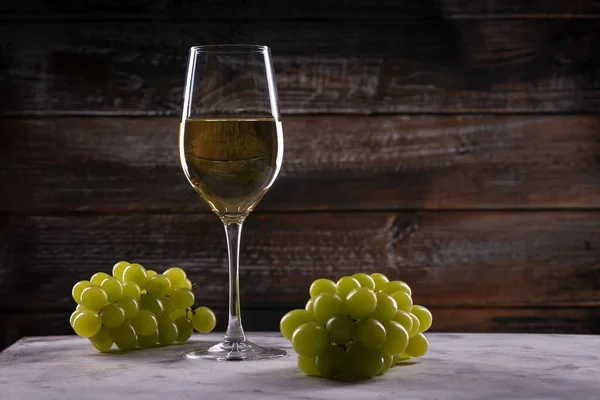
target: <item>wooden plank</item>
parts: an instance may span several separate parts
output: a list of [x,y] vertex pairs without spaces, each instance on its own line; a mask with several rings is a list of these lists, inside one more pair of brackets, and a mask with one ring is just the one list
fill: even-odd
[[[337,278],[360,271],[386,273],[392,278],[406,280],[414,289],[414,301],[433,307],[477,306],[481,307],[600,306],[600,230],[600,212],[445,212],[408,214],[374,213],[350,213],[254,214],[247,220],[242,245],[241,289],[243,306],[251,308],[296,307],[307,301],[309,283],[320,277]],[[227,257],[223,230],[215,216],[208,214],[120,214],[116,215],[6,216],[0,219],[3,247],[0,256],[3,278],[0,282],[0,310],[42,310],[71,309],[74,303],[70,296],[72,284],[99,271],[108,271],[118,259],[127,259],[161,271],[176,264],[188,270],[192,281],[198,284],[196,291],[199,302],[220,308],[227,303]]]
[[210,20],[218,19],[235,20],[260,19],[270,18],[287,20],[292,19],[392,18],[397,19],[481,18],[583,18],[600,13],[600,2],[593,0],[574,1],[568,0],[532,1],[524,2],[517,0],[490,0],[483,2],[475,2],[467,0],[443,0],[432,2],[417,2],[409,0],[385,0],[374,3],[368,0],[357,0],[309,1],[285,3],[266,0],[257,0],[250,2],[240,0],[228,1],[226,5],[217,0],[188,1],[170,0],[143,0],[112,2],[93,0],[84,2],[74,1],[51,2],[40,0],[2,2],[0,6],[0,16],[25,19],[74,18],[98,19],[103,18],[170,18]]
[[[284,119],[285,150],[283,171],[257,210],[286,210],[453,209],[600,208],[600,165],[597,160],[600,149],[600,116],[494,116],[486,117],[292,117]],[[177,118],[52,118],[47,119],[15,119],[4,121],[0,141],[0,187],[11,188],[0,193],[0,211],[26,213],[77,211],[115,212],[180,211],[208,211],[185,179],[179,161],[177,145]]]
[[285,114],[326,113],[355,114],[400,113],[525,113],[596,112],[600,110],[600,47],[598,43],[600,23],[596,20],[520,20],[408,21],[401,23],[382,20],[347,21],[289,21],[233,22],[209,23],[156,21],[152,23],[131,21],[111,22],[29,21],[5,22],[0,25],[0,87],[4,95],[0,99],[0,112],[7,115],[57,115],[72,114],[131,115],[180,115],[186,61],[189,46],[201,43],[246,42],[266,43],[272,47],[282,110]]

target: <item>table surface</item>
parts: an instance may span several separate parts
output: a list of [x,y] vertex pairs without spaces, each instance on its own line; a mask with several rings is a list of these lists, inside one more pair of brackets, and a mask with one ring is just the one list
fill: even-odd
[[527,334],[428,334],[431,346],[430,352],[424,357],[406,365],[394,367],[383,376],[357,383],[345,383],[304,376],[295,366],[296,357],[288,342],[276,333],[249,333],[248,338],[258,343],[284,348],[289,353],[288,357],[276,360],[243,362],[221,362],[183,359],[181,353],[203,342],[220,340],[221,334],[195,335],[188,343],[152,349],[103,354],[95,351],[87,340],[72,336],[24,338],[0,354],[0,400],[72,399],[161,399],[342,399],[346,400],[387,399],[578,399],[600,399],[600,336]]

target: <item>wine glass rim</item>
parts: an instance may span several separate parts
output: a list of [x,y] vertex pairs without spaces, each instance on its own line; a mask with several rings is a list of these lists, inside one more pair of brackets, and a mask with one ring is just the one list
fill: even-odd
[[191,47],[191,51],[196,52],[203,52],[226,53],[262,53],[269,52],[269,47],[265,45],[247,44],[213,44],[209,45],[197,45]]

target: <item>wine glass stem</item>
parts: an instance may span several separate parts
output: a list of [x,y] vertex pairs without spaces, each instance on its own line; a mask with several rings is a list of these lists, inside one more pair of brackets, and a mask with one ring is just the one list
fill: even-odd
[[239,291],[239,255],[240,243],[243,221],[237,222],[227,221],[223,221],[225,229],[228,249],[229,273],[229,315],[227,331],[224,340],[230,342],[242,342],[246,340],[242,325],[241,317]]

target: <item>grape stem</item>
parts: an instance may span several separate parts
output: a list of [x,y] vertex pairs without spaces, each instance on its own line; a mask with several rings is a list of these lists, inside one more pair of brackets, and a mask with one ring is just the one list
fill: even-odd
[[233,221],[223,220],[226,236],[228,250],[229,276],[229,311],[228,326],[224,337],[225,341],[234,343],[243,342],[246,340],[242,325],[240,308],[239,287],[239,253],[242,228],[243,221]]

